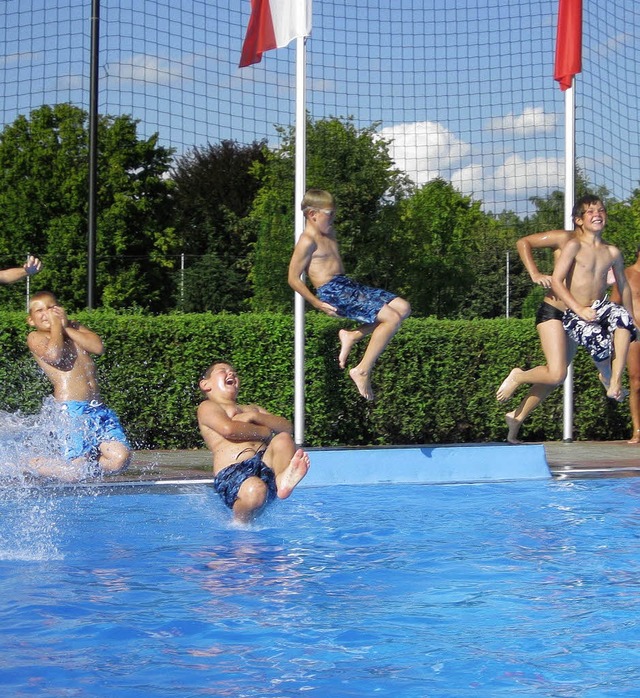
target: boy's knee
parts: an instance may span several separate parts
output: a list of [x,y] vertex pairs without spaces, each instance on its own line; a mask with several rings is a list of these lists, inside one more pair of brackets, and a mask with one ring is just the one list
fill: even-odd
[[236,501],[240,500],[242,507],[245,508],[256,509],[261,507],[265,504],[267,497],[267,486],[265,482],[259,478],[252,476],[243,482],[238,493],[238,498]]
[[410,315],[412,310],[409,302],[402,298],[396,297],[389,306],[397,312],[400,317],[401,322]]
[[550,370],[550,378],[553,382],[553,385],[556,386],[561,384],[565,381],[567,374],[567,368],[560,369]]
[[101,457],[99,463],[102,470],[111,474],[119,473],[129,465],[132,453],[130,449],[122,443],[116,442],[107,442],[106,444],[102,444],[100,449],[101,453]]

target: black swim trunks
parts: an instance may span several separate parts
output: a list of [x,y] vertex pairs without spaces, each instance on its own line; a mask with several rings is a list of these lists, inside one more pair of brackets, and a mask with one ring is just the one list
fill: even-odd
[[562,322],[564,313],[564,311],[559,309],[544,300],[538,308],[536,315],[535,324],[536,326],[550,320],[557,320]]
[[254,476],[260,478],[268,487],[266,504],[276,497],[277,489],[274,471],[262,461],[264,450],[257,452],[254,456],[241,462],[230,465],[224,468],[215,476],[213,485],[227,507],[231,510],[237,498],[240,487],[247,478]]

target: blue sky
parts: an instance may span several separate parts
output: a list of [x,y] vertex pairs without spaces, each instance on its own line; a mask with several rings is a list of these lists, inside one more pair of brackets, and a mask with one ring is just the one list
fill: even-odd
[[[420,184],[438,175],[450,181],[464,193],[484,201],[486,210],[531,212],[530,198],[563,186],[564,98],[553,78],[557,0],[361,0],[316,0],[313,9],[313,32],[307,44],[307,106],[313,117],[352,117],[360,127],[380,122],[380,134],[392,141],[391,152],[398,166]],[[180,152],[228,137],[243,143],[265,138],[274,145],[279,139],[274,125],[288,126],[293,122],[295,51],[293,47],[267,53],[259,65],[241,70],[237,67],[251,0],[101,0],[100,112],[113,114],[128,113],[139,119],[142,135],[159,131],[161,142]],[[601,7],[593,0],[585,0],[583,70],[576,83],[576,135],[579,164],[595,184],[606,185],[617,198],[626,198],[639,183],[637,61],[640,12],[633,0],[612,0]],[[67,101],[88,107],[90,1],[80,6],[73,0],[9,0],[0,4],[0,88],[3,97],[0,121],[5,124],[43,104]]]

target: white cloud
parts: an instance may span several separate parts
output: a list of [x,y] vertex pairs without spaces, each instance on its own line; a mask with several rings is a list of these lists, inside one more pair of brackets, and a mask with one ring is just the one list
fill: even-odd
[[495,169],[492,176],[494,186],[510,194],[526,193],[530,196],[542,191],[546,191],[560,187],[563,181],[564,173],[564,161],[554,158],[534,158],[526,161],[517,155],[512,155],[505,159],[504,163]]
[[529,199],[533,196],[544,196],[556,189],[562,189],[564,181],[564,161],[554,158],[533,158],[528,161],[517,155],[510,155],[496,167],[486,167],[478,163],[472,164],[453,173],[451,177],[451,184],[463,194],[471,197],[475,200],[482,200],[484,210],[496,212],[509,209],[521,214],[527,212],[530,207]]
[[440,124],[428,121],[394,125],[382,129],[378,135],[390,142],[389,152],[397,167],[406,173],[416,184],[421,185],[437,177],[444,176],[453,168],[459,165],[462,158],[469,154],[470,146],[457,138],[453,133]]
[[492,119],[489,124],[488,130],[508,132],[516,136],[525,137],[534,135],[540,132],[548,132],[554,130],[558,124],[558,115],[554,113],[545,113],[543,107],[526,107],[521,114],[510,113],[505,116]]

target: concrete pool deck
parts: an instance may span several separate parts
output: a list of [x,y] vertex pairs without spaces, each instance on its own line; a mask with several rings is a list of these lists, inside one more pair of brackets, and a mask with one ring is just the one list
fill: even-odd
[[[625,440],[612,442],[551,442],[513,446],[504,443],[484,444],[467,444],[348,448],[308,449],[312,462],[312,469],[303,483],[312,486],[316,484],[352,484],[364,482],[453,482],[519,479],[628,477],[640,475],[640,445],[627,444]],[[135,452],[131,466],[124,474],[108,478],[108,482],[139,483],[181,481],[212,482],[211,458],[207,449],[191,450],[159,450]],[[377,478],[365,477],[372,469],[378,472]],[[388,468],[380,468],[381,459]],[[416,471],[423,474],[416,481]]]

